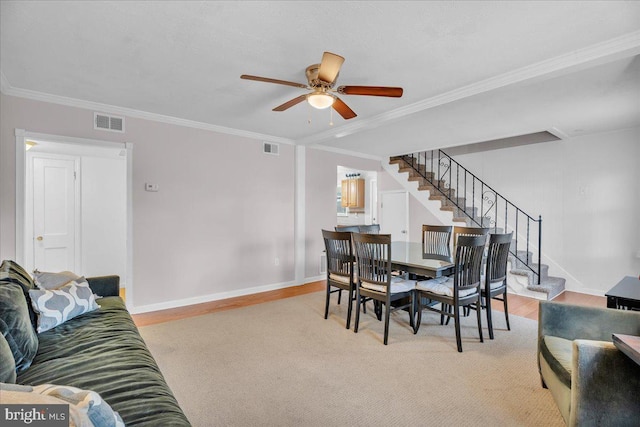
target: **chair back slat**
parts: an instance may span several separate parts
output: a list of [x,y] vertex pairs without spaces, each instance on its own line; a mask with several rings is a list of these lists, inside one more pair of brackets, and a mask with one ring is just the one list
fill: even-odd
[[347,232],[338,232],[326,230],[322,230],[323,237],[325,244],[327,263],[327,273],[345,276],[351,276],[352,272],[354,259],[351,241],[351,233]]
[[365,234],[355,233],[351,236],[353,241],[358,272],[358,279],[362,281],[389,286],[391,278],[391,236],[378,234]]
[[458,236],[470,236],[485,235],[489,234],[490,228],[482,227],[471,227],[455,226],[453,230],[453,241],[454,249],[458,244]]
[[480,283],[484,249],[487,239],[486,235],[460,235],[458,238],[458,243],[456,247],[454,279],[454,288],[458,291],[478,287]]
[[422,240],[423,254],[436,255],[450,257],[451,255],[450,245],[452,230],[452,226],[430,225],[422,225]]
[[511,245],[513,232],[509,233],[503,234],[491,234],[489,237],[489,243],[487,259],[487,267],[486,276],[489,282],[503,281],[507,275],[507,264],[510,245]]

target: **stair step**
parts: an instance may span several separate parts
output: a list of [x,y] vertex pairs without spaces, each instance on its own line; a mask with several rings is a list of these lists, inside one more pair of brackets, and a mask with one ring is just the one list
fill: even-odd
[[445,206],[449,206],[456,207],[456,204],[461,207],[465,206],[467,200],[463,197],[457,198],[454,197],[453,199],[449,199],[445,198],[443,201],[443,205]]
[[420,187],[421,186],[429,183],[428,182],[424,177],[423,177],[417,174],[415,175],[410,175],[407,180],[411,182],[418,182]]
[[547,300],[551,300],[560,294],[565,290],[565,285],[566,279],[558,277],[553,277],[549,276],[545,280],[541,280],[540,284],[537,284],[537,281],[530,281],[530,283],[527,287],[527,289],[538,292],[542,292],[547,294]]
[[403,165],[401,165],[398,170],[401,173],[410,173],[410,174],[415,171],[412,167],[405,164]]
[[450,197],[455,197],[455,189],[449,189],[445,188],[443,182],[440,183],[440,187],[438,190],[438,181],[430,182],[427,181],[418,187],[418,190],[423,191],[429,191],[431,196],[437,195],[438,196],[444,196],[448,195]]
[[431,172],[427,172],[423,170],[419,169],[415,171],[414,171],[416,175],[431,182],[436,182],[435,178],[435,174]]
[[424,180],[428,184],[429,180],[433,181],[435,176],[432,172],[428,172],[424,171],[420,165],[417,169],[409,166],[400,166],[398,171],[401,173],[409,173],[408,181],[417,181]]
[[455,215],[458,216],[465,216],[465,213],[473,218],[477,217],[477,208],[469,207],[465,207],[464,209],[458,208],[454,208],[454,210],[460,215]]
[[471,218],[467,217],[467,218],[469,222],[469,226],[473,226],[476,227],[480,226],[485,227],[492,227],[493,225],[490,218],[483,218],[477,217]]
[[[530,268],[527,268],[524,262],[512,256],[512,273],[520,275],[526,275],[531,272],[531,269],[537,273],[539,264],[531,262],[528,264]],[[544,280],[548,277],[549,266],[545,264],[541,264],[540,271],[541,279]]]

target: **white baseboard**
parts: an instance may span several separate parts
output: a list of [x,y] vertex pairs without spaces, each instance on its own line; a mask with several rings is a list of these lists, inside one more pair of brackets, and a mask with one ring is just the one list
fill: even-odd
[[322,274],[322,275],[312,277],[308,277],[304,279],[304,284],[308,283],[326,280],[327,277],[326,274]]
[[291,287],[300,285],[292,281],[259,286],[230,291],[222,292],[177,300],[139,306],[133,306],[127,308],[133,314],[139,314],[149,312],[181,307],[242,296],[259,293]]

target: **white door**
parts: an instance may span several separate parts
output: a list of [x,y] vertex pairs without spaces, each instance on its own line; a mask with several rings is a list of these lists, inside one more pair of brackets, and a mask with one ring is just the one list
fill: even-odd
[[78,211],[77,207],[78,197],[75,179],[78,161],[74,159],[43,158],[35,157],[33,161],[33,225],[34,247],[34,268],[43,271],[78,271],[78,250],[76,243],[77,235]]
[[380,221],[382,234],[391,234],[392,241],[408,241],[408,226],[409,222],[408,211],[408,192],[380,192],[381,204]]

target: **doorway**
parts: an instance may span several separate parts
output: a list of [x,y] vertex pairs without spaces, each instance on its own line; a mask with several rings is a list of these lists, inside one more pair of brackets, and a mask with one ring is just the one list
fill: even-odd
[[[16,261],[24,266],[27,271],[59,271],[68,270],[84,276],[97,276],[115,274],[119,276],[121,289],[129,290],[131,286],[131,193],[132,145],[127,144],[39,134],[16,130]],[[131,292],[127,292],[127,306],[133,306]]]
[[400,241],[407,242],[409,237],[408,231],[409,221],[409,213],[408,209],[409,201],[408,192],[403,191],[380,192],[381,202],[381,233],[386,234],[391,234],[392,241]]
[[26,258],[24,266],[29,271],[82,271],[80,253],[81,246],[80,197],[80,181],[76,178],[79,172],[80,158],[76,156],[57,155],[48,153],[28,152],[26,166],[26,208],[25,224],[28,224],[25,237]]
[[[342,166],[337,166],[337,219],[336,224],[341,225],[364,225],[377,224],[378,211],[377,198],[377,171],[373,171],[359,170]],[[348,187],[362,193],[358,199],[360,203],[359,206],[349,207],[347,203],[343,203],[343,198],[348,197],[343,193],[345,189],[345,182],[349,182]],[[360,185],[353,185],[355,181],[361,181]]]

